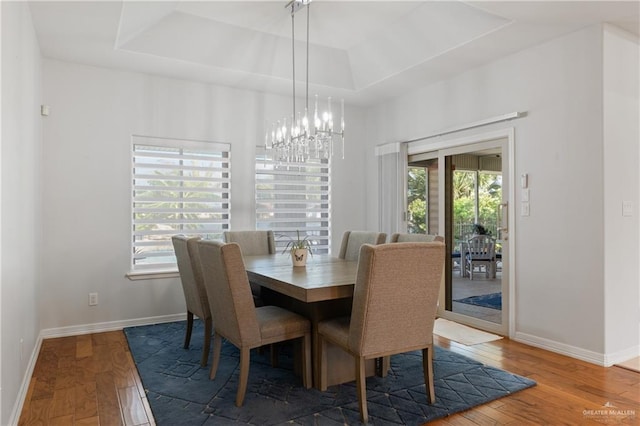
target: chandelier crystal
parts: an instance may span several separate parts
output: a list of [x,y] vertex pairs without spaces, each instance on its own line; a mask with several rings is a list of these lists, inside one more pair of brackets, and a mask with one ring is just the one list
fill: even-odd
[[[334,138],[340,138],[342,158],[344,159],[344,131],[345,127],[344,112],[344,100],[340,100],[340,116],[337,128],[335,127],[331,96],[327,100],[327,111],[320,112],[318,108],[318,94],[315,98],[313,117],[309,117],[309,20],[311,0],[293,0],[284,7],[291,10],[292,33],[293,93],[293,112],[290,118],[285,118],[272,124],[271,129],[266,131],[265,140],[266,149],[274,152],[274,159],[287,162],[304,162],[308,159],[328,159],[334,155]],[[307,8],[306,59],[306,84],[305,107],[303,113],[296,111],[295,48],[295,13],[306,5]]]

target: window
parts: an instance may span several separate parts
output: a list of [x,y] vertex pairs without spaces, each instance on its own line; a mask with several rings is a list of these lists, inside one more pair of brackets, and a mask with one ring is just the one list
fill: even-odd
[[133,136],[132,165],[132,190],[133,194],[132,217],[132,271],[158,271],[176,268],[176,262],[171,239],[174,234],[197,235],[210,239],[221,239],[223,231],[229,229],[230,213],[230,146],[226,144]]
[[295,237],[296,231],[300,231],[300,235],[309,235],[315,253],[330,253],[330,160],[326,159],[316,160],[311,159],[304,163],[283,163],[269,159],[263,154],[258,154],[256,161],[256,228],[263,230],[273,230],[276,235],[276,245],[280,247],[285,246],[288,240],[277,237],[284,235]]

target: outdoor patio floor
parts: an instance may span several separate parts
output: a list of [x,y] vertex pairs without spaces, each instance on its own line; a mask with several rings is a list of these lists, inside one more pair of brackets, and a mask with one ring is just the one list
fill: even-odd
[[471,305],[454,301],[473,296],[477,296],[501,292],[501,272],[498,272],[495,279],[487,279],[483,273],[473,275],[475,279],[471,280],[467,277],[461,277],[459,270],[454,270],[452,287],[453,289],[453,312],[500,324],[502,312],[501,310]]

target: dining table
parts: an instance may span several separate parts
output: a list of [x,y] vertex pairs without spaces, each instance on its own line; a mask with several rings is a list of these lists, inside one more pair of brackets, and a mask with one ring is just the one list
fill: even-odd
[[[312,357],[314,386],[319,387],[320,367],[320,351],[317,329],[318,324],[321,320],[350,315],[357,272],[358,262],[345,260],[326,254],[316,254],[309,257],[306,266],[292,266],[291,258],[285,255],[275,254],[275,255],[243,256],[249,281],[258,284],[262,287],[262,298],[266,304],[273,304],[293,311],[310,319],[312,327]],[[353,357],[337,346],[326,343],[327,385],[330,386],[355,380],[355,362]],[[370,360],[366,367],[366,375],[376,374],[375,360]]]

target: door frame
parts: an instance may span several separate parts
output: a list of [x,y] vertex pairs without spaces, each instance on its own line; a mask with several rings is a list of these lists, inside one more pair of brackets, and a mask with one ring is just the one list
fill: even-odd
[[[515,131],[512,127],[492,131],[474,133],[463,137],[439,140],[423,140],[407,143],[407,155],[426,153],[437,153],[439,164],[444,165],[445,150],[449,156],[452,151],[463,150],[468,146],[477,147],[481,144],[504,139],[508,153],[503,158],[507,165],[507,173],[503,175],[503,182],[507,182],[507,191],[503,191],[503,201],[506,193],[507,211],[502,213],[507,215],[507,233],[508,237],[507,252],[507,260],[503,267],[503,279],[507,279],[506,286],[503,281],[503,306],[502,325],[445,310],[444,279],[441,290],[438,311],[438,316],[503,335],[507,335],[512,339],[515,335],[515,263],[516,255],[515,248],[516,244],[515,221]],[[439,199],[439,234],[444,235],[445,225],[445,196],[443,188],[444,182],[444,167],[441,167]]]

